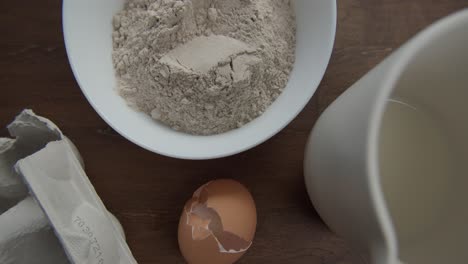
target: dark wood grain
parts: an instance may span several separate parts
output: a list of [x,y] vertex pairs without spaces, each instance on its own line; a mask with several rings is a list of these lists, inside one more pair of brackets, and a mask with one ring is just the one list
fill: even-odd
[[[253,246],[239,263],[255,263],[362,264],[366,262],[346,242],[330,232],[317,215],[309,201],[305,191],[302,168],[303,150],[309,132],[320,113],[339,95],[366,72],[414,34],[434,21],[455,11],[468,6],[468,0],[339,0],[339,17],[335,48],[328,70],[316,94],[301,114],[284,130],[267,142],[249,151],[227,158],[204,161],[190,161],[173,159],[154,154],[140,148],[124,139],[107,126],[88,104],[75,81],[68,64],[61,31],[61,0],[27,1],[2,1],[0,4],[0,124],[3,128],[22,109],[29,108],[55,121],[76,144],[85,158],[86,170],[93,184],[109,210],[115,214],[124,226],[129,244],[138,262],[142,264],[159,263],[183,263],[177,244],[177,224],[184,203],[199,185],[216,178],[232,178],[244,183],[251,191],[258,207],[258,229]],[[0,135],[6,136],[6,131],[2,129]]]

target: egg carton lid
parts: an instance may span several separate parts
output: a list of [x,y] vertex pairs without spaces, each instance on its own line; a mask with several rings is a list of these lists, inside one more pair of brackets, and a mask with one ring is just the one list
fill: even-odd
[[[0,263],[70,263],[102,264],[107,263],[136,263],[125,241],[123,230],[116,218],[107,211],[84,172],[84,163],[76,147],[60,130],[54,123],[47,119],[36,115],[30,110],[25,110],[7,127],[13,139],[0,137]],[[28,195],[27,189],[32,193],[32,197]]]
[[0,214],[9,209],[27,196],[27,188],[13,168],[14,164],[19,160],[43,148],[48,142],[65,138],[59,128],[49,120],[39,116],[35,115],[33,111],[29,110],[24,110],[18,115],[12,123],[7,126],[8,130],[12,138],[0,138]]
[[92,263],[101,264],[108,263],[122,264],[137,263],[134,258],[120,231],[122,231],[109,216],[105,207],[85,173],[70,145],[64,140],[49,142],[45,148],[19,161],[15,166],[18,173],[24,177],[26,183],[32,194],[37,200],[50,221],[70,260],[76,263]]

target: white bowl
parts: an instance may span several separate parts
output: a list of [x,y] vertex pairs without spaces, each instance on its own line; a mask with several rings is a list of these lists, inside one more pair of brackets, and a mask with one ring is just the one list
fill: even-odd
[[196,136],[174,131],[154,121],[147,115],[131,109],[115,91],[116,83],[111,55],[112,49],[112,16],[123,7],[124,0],[63,0],[63,25],[64,37],[69,60],[76,79],[89,102],[104,120],[115,130],[134,143],[151,151],[168,156],[189,159],[206,159],[222,157],[242,152],[263,142],[277,133],[296,117],[314,94],[324,74],[330,58],[334,41],[336,25],[336,0],[295,0],[297,23],[296,60],[287,86],[283,92],[264,114],[241,128],[222,134],[210,136]]

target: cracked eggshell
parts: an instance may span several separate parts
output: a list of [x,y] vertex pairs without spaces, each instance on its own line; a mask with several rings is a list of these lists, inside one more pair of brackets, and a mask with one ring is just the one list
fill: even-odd
[[248,190],[241,184],[233,180],[222,179],[209,182],[195,191],[192,197],[186,204],[182,213],[179,224],[178,235],[179,246],[182,254],[189,264],[204,264],[208,263],[225,264],[229,264],[233,263],[243,256],[251,245],[254,237],[257,219],[254,200]]

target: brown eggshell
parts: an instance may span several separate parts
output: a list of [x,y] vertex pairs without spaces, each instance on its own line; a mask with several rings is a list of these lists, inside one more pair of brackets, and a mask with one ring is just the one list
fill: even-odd
[[[246,188],[239,183],[233,180],[222,179],[210,182],[200,187],[186,204],[179,223],[178,236],[179,246],[182,254],[189,264],[231,264],[238,260],[246,251],[249,248],[254,237],[257,221],[255,204],[252,197]],[[201,208],[206,213],[201,217],[191,213],[191,208]],[[220,245],[223,247],[224,251],[220,249]]]

